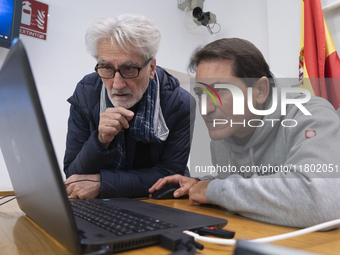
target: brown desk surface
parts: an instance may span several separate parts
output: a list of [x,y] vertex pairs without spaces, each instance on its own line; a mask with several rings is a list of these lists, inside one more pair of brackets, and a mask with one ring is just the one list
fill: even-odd
[[[19,208],[16,199],[0,206],[0,255],[33,254],[37,255],[42,254],[70,254],[67,250],[55,241],[24,215],[24,214]],[[229,222],[225,229],[237,232],[236,233],[235,239],[251,239],[264,237],[286,233],[297,229],[273,225],[248,219],[241,216],[235,215],[228,213],[221,208],[198,206],[191,205],[187,199],[169,200],[159,200],[145,199],[145,201],[195,212],[209,215],[228,219]],[[278,245],[321,254],[329,254],[340,255],[340,229],[324,232],[316,232],[301,236],[272,243]],[[201,242],[205,247],[203,251],[198,251],[197,254],[233,254],[233,247],[213,244]],[[144,254],[146,255],[155,254],[159,255],[172,253],[170,251],[158,246],[153,246],[118,254],[132,254],[137,255]],[[0,197],[9,193],[0,192]]]

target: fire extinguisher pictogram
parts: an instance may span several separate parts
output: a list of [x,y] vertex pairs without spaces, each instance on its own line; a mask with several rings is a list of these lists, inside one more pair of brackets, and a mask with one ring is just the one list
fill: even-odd
[[24,1],[23,3],[22,10],[22,14],[21,23],[29,26],[31,25],[31,23],[32,9],[30,5],[31,5],[31,3],[27,1]]

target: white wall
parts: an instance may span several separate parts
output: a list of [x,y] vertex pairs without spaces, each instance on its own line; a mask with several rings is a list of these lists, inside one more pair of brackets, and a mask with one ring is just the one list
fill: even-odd
[[[210,36],[206,28],[201,27],[191,30],[195,26],[191,20],[191,14],[186,14],[177,8],[177,0],[127,0],[123,1],[113,0],[103,0],[99,1],[89,0],[61,0],[55,1],[39,0],[49,5],[49,15],[46,41],[22,35],[20,37],[24,43],[28,52],[38,89],[60,166],[62,169],[69,105],[66,100],[72,94],[77,82],[86,74],[93,71],[95,60],[87,54],[84,45],[84,34],[88,23],[95,18],[105,16],[116,16],[122,13],[129,13],[142,14],[155,21],[162,33],[162,39],[160,48],[157,58],[157,63],[161,66],[185,73],[188,60],[194,48],[223,37],[240,37],[252,41],[262,52],[274,71],[288,77],[296,77],[298,66],[298,56],[300,33],[300,0],[243,0],[239,1],[231,0],[206,0],[204,10],[213,12],[221,26],[221,32]],[[0,190],[12,190],[5,164],[0,153]],[[340,31],[339,22],[332,22],[332,20],[338,19],[340,10],[336,9],[328,22],[331,33],[339,35]],[[0,48],[0,66],[2,65],[8,50]],[[336,47],[340,49],[339,39],[336,39]]]

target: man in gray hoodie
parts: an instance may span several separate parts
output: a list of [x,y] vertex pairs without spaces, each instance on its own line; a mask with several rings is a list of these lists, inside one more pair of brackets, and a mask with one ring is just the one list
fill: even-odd
[[[199,99],[200,109],[211,139],[211,157],[216,175],[206,176],[200,179],[174,175],[159,179],[149,190],[150,194],[169,183],[179,183],[181,187],[174,192],[175,198],[188,194],[191,201],[196,205],[209,203],[219,205],[232,212],[254,219],[276,224],[297,227],[305,227],[335,219],[340,218],[340,152],[340,119],[330,103],[319,97],[311,97],[308,91],[302,89],[288,87],[279,89],[261,52],[250,42],[236,38],[228,38],[215,41],[196,51],[192,57],[188,68],[196,72],[196,81],[194,90]],[[220,101],[211,99],[216,96]]]

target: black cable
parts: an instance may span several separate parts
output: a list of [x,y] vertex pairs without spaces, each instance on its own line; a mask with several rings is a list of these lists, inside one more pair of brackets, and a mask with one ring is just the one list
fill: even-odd
[[174,252],[169,255],[192,255],[196,254],[196,250],[197,252],[195,245],[192,243],[187,243],[185,244],[181,244],[177,245],[177,250]]
[[88,179],[84,179],[82,180],[78,180],[63,184],[65,185],[65,187],[73,183],[81,182],[85,181],[94,182],[98,182],[103,183],[109,186],[114,189],[117,194],[119,194],[117,189],[112,185],[109,183],[105,181],[99,180],[101,181],[92,180]]
[[11,197],[12,196],[16,196],[14,195],[8,195],[0,197],[0,200],[4,198]]
[[16,199],[15,195],[6,195],[8,196],[4,196],[0,198],[0,200],[4,198],[10,197],[12,196],[14,197],[0,204],[0,206],[5,204],[15,199]]
[[167,232],[169,233],[165,233],[160,236],[160,245],[165,248],[172,251],[171,255],[191,255],[196,253],[196,248],[201,250],[205,247],[203,245],[195,241],[193,237],[185,234],[184,233],[172,232]]

